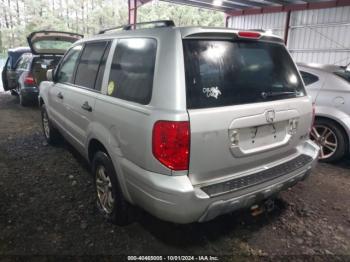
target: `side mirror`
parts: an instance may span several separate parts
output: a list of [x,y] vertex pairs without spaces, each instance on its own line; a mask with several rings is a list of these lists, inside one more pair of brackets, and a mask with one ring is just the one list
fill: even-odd
[[47,81],[54,81],[54,74],[53,69],[49,69],[46,73]]

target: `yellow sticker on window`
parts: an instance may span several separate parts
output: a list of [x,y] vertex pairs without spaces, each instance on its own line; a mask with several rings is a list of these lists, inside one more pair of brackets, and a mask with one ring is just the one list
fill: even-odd
[[112,95],[114,91],[115,86],[114,81],[110,81],[108,85],[107,91],[108,95]]

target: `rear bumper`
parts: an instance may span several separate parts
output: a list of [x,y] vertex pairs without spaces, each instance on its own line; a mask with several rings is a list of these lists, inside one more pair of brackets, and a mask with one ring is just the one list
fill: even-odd
[[309,156],[310,161],[304,165],[293,171],[271,179],[254,185],[215,196],[211,196],[204,191],[200,186],[193,186],[187,176],[168,176],[154,173],[141,169],[130,162],[126,160],[122,160],[122,167],[127,194],[130,198],[130,201],[146,210],[161,219],[177,223],[189,223],[197,221],[202,222],[210,220],[222,214],[228,213],[241,208],[249,207],[259,201],[270,197],[304,179],[309,175],[313,167],[316,166],[319,149],[316,144],[308,140],[298,149],[300,155],[305,155]]
[[27,100],[37,101],[38,100],[39,90],[37,87],[26,87],[22,88],[20,92],[21,92],[22,97]]

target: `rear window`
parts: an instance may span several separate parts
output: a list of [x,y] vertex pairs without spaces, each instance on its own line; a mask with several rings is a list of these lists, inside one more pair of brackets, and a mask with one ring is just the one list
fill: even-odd
[[187,108],[204,108],[237,105],[242,104],[270,101],[289,98],[293,98],[305,95],[304,88],[296,68],[284,46],[277,44],[259,42],[245,41],[189,40],[184,40],[184,47],[187,93]]
[[62,40],[43,40],[33,43],[33,45],[34,49],[38,50],[43,49],[48,50],[52,49],[59,50],[67,50],[72,44],[72,42],[70,42]]
[[339,70],[339,71],[333,73],[336,75],[340,77],[346,81],[350,83],[350,71],[343,70]]

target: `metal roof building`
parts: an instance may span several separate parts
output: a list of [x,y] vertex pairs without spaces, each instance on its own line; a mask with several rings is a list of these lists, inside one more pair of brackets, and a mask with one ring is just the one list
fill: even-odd
[[[259,29],[270,30],[274,33],[283,37],[294,59],[298,62],[309,62],[344,65],[350,63],[350,0],[243,0],[162,0],[162,1],[176,4],[192,6],[220,11],[226,13],[226,26],[229,27],[245,29]],[[129,23],[134,24],[137,20],[137,8],[152,0],[128,0],[129,4]]]

